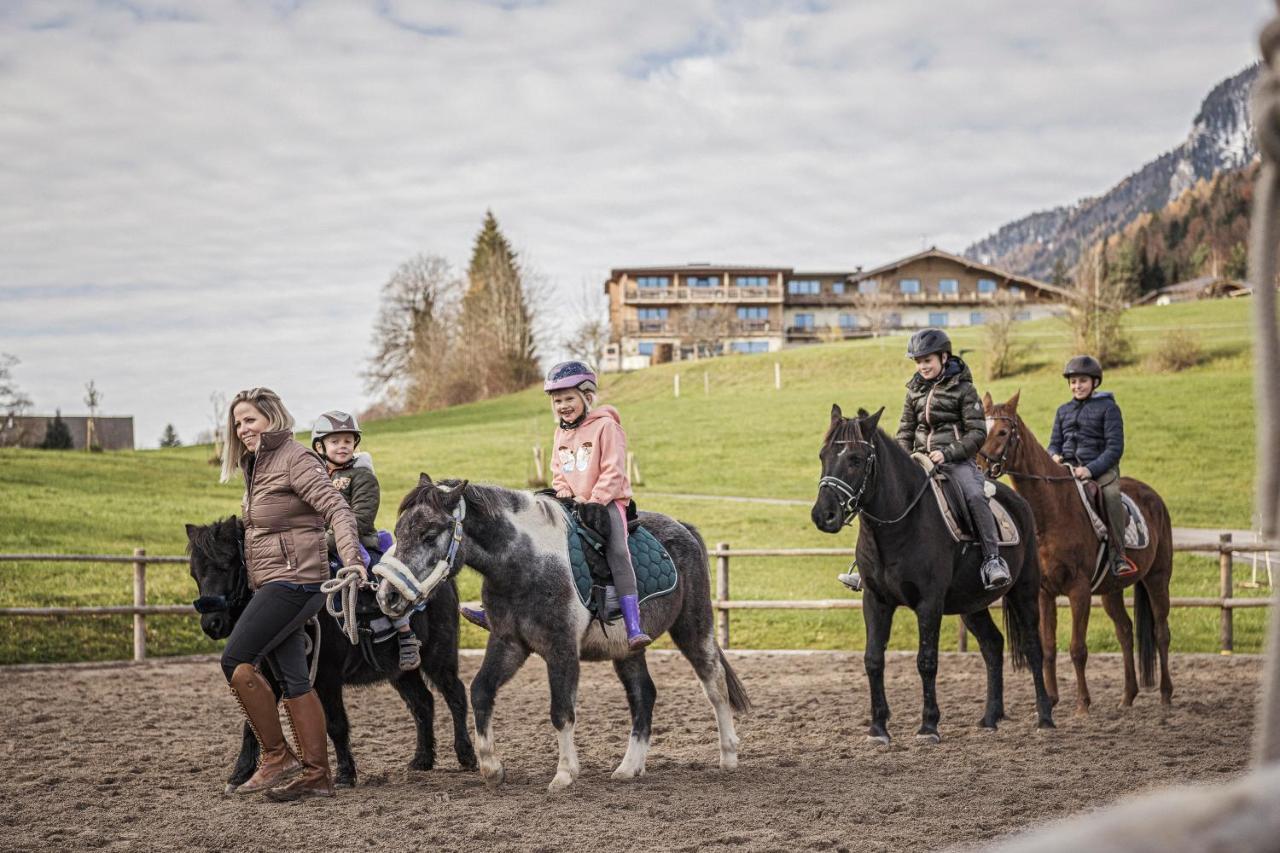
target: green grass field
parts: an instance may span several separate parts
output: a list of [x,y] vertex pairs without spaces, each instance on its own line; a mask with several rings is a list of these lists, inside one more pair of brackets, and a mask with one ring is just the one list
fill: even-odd
[[[902,355],[905,338],[893,337],[662,366],[606,380],[607,402],[619,406],[644,479],[636,494],[641,507],[670,513],[699,526],[708,542],[757,547],[853,546],[853,531],[832,538],[813,529],[807,508],[694,500],[667,495],[734,495],[813,499],[818,474],[817,451],[833,401],[846,409],[886,407],[885,424],[894,422],[911,368]],[[1176,526],[1250,527],[1254,437],[1248,301],[1224,301],[1133,310],[1126,319],[1139,353],[1134,365],[1108,372],[1107,383],[1124,408],[1128,439],[1123,471],[1152,483],[1166,497]],[[155,554],[180,554],[185,544],[183,525],[237,512],[242,486],[218,484],[207,446],[164,450],[95,454],[0,450],[0,553],[129,553],[136,546]],[[422,471],[524,488],[532,469],[532,446],[549,444],[553,427],[542,393],[532,390],[483,403],[368,424],[364,446],[373,453],[384,494],[380,525],[391,528],[397,503]],[[129,619],[108,617],[51,619],[0,617],[0,663],[125,658],[130,652]],[[0,606],[123,604],[132,600],[129,567],[0,563]],[[851,611],[765,611],[733,614],[733,645],[751,648],[861,648],[863,637],[859,614]],[[1017,377],[979,386],[1001,400],[1021,389],[1021,413],[1043,437],[1066,390],[1057,370],[1070,351],[1069,334],[1060,321],[1037,321],[1018,330],[1028,348],[1027,369]],[[731,569],[734,598],[833,598],[846,594],[833,577],[846,563],[829,557],[736,559]],[[1140,361],[1171,329],[1195,326],[1208,358],[1199,366],[1177,374],[1150,373]],[[149,650],[158,655],[213,651],[193,618],[149,618]],[[1218,613],[1208,609],[1174,611],[1173,643],[1181,651],[1216,651]],[[149,603],[184,603],[195,598],[194,584],[180,565],[149,569]],[[1179,554],[1173,595],[1216,595],[1217,563]],[[1236,613],[1236,650],[1259,651],[1264,620],[1262,610]],[[954,342],[981,376],[981,331],[957,329]],[[1108,621],[1099,610],[1091,622],[1090,646],[1097,651],[1117,648]],[[903,649],[914,644],[915,624],[907,612],[899,617],[892,644]],[[459,577],[464,598],[477,595],[478,577],[468,570]],[[774,361],[781,363],[783,389],[774,390]],[[482,637],[467,627],[463,643],[479,646]],[[672,396],[675,373],[682,376],[682,397]],[[943,636],[954,648],[954,629]]]

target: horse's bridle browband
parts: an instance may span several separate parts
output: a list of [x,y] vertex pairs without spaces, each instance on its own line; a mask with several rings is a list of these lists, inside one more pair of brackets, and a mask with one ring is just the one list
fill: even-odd
[[825,486],[831,488],[841,496],[840,506],[845,513],[842,526],[849,526],[855,517],[861,514],[876,523],[883,525],[891,525],[902,521],[913,509],[930,486],[931,473],[927,475],[924,484],[902,513],[893,519],[880,519],[867,510],[860,504],[875,471],[876,453],[874,443],[859,439],[850,440],[833,440],[829,444],[862,444],[869,448],[868,458],[861,481],[856,490],[849,486],[843,479],[828,475],[820,478],[819,489]]

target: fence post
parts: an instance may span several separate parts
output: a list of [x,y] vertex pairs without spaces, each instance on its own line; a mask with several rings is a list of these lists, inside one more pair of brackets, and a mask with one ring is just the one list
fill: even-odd
[[1232,542],[1232,533],[1224,533],[1219,536],[1220,550],[1219,560],[1220,566],[1221,597],[1224,605],[1221,609],[1220,640],[1221,654],[1231,654],[1233,650],[1233,610],[1225,606],[1226,599],[1233,598],[1233,553],[1230,549]]
[[960,619],[958,625],[958,652],[968,652],[968,645],[967,641],[968,633],[962,618]]
[[[135,548],[133,552],[135,559],[133,566],[133,590],[134,606],[140,608],[146,605],[146,562],[144,558],[146,553],[145,548]],[[135,613],[133,619],[133,661],[142,661],[146,659],[146,644],[145,615],[141,613]]]
[[719,601],[726,601],[730,598],[729,589],[729,557],[724,552],[729,551],[729,544],[725,542],[719,542],[716,546],[716,596],[717,600],[716,611],[716,632],[720,647],[726,649],[730,647],[729,619],[729,611],[719,606]]
[[703,374],[704,382],[704,395],[709,395],[709,374],[706,370]]
[[680,374],[676,373],[673,377],[673,381],[674,397],[679,399],[680,395]]
[[782,386],[781,369],[780,362],[775,362],[774,367],[775,390],[781,390]]

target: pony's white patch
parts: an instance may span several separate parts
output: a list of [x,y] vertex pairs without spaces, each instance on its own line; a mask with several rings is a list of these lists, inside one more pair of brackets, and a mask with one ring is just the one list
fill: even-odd
[[715,712],[719,736],[720,754],[720,768],[725,771],[736,770],[738,765],[737,753],[739,744],[728,694],[726,676],[717,651],[713,637],[708,637],[706,643],[716,663],[708,678],[702,681],[703,689]]
[[609,624],[602,630],[598,621],[591,618],[589,611],[581,604],[575,593],[574,597],[581,614],[579,632],[579,648],[583,657],[600,660],[616,660],[626,657],[631,653],[623,620],[619,618]]
[[645,764],[650,741],[646,738],[639,738],[634,733],[630,736],[627,750],[622,761],[612,775],[616,779],[628,779],[643,776],[645,772]]
[[511,520],[518,529],[529,536],[537,553],[559,557],[568,565],[567,529],[562,514],[557,507],[555,512],[547,514],[536,499],[529,499],[522,503],[521,508],[511,513]]
[[995,423],[995,419],[989,417],[985,419],[985,425],[987,433],[990,434],[994,429]]
[[492,721],[491,718],[483,732],[477,729],[475,743],[478,763],[482,777],[489,781],[501,781],[503,770],[502,764],[495,753],[492,732]]
[[553,791],[565,788],[572,784],[579,775],[579,766],[574,739],[574,732],[575,724],[567,721],[564,726],[557,731],[559,746],[559,759],[556,773],[548,789]]

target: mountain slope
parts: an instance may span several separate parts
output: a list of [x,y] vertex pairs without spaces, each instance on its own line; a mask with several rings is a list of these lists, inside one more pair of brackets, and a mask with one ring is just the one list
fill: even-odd
[[1050,210],[1037,212],[999,228],[996,232],[966,248],[966,257],[1048,281],[1058,261],[1070,269],[1084,248],[1124,228],[1142,214],[1160,210],[1199,182],[1219,173],[1241,169],[1253,161],[1257,153],[1249,111],[1250,94],[1260,66],[1256,64],[1215,86],[1203,101],[1185,141],[1142,167],[1104,194]]

